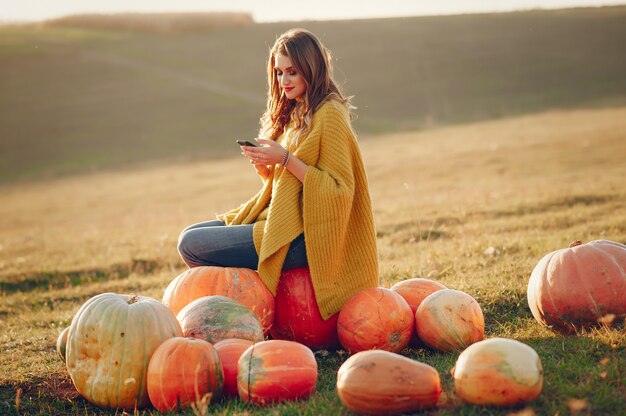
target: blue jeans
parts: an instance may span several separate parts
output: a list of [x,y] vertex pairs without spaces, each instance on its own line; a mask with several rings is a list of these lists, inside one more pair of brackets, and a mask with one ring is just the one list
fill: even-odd
[[[220,219],[191,225],[184,229],[178,239],[178,250],[183,260],[189,267],[206,266],[239,267],[253,269],[257,269],[259,259],[253,241],[253,224],[241,225],[232,225],[226,226]],[[283,266],[284,270],[308,265],[304,239],[305,235],[301,234],[292,241]]]

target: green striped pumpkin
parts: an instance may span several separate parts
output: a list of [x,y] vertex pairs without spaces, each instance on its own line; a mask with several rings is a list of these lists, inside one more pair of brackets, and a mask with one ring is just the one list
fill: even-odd
[[185,337],[192,337],[202,339],[213,344],[225,339],[234,338],[249,340],[254,342],[263,341],[264,337],[263,329],[257,317],[249,308],[234,300],[224,296],[215,295],[201,297],[191,302],[180,311],[177,316]]

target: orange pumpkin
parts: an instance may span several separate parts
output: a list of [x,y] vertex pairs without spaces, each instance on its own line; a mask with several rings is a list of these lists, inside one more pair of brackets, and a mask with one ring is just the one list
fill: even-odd
[[97,406],[114,409],[133,409],[150,405],[146,384],[148,363],[153,353],[167,339],[182,335],[180,325],[170,310],[160,302],[149,297],[103,293],[92,298],[83,304],[72,320],[68,336],[66,355],[66,365],[70,376],[78,392],[85,398]]
[[413,313],[415,313],[422,301],[429,295],[439,290],[446,289],[446,286],[433,280],[422,278],[413,278],[401,281],[393,285],[390,289],[401,295],[408,303]]
[[216,343],[214,346],[219,356],[224,374],[224,379],[223,392],[224,396],[235,396],[238,394],[237,385],[238,361],[241,356],[254,342],[248,340],[231,338],[232,339],[225,339]]
[[195,300],[183,308],[176,317],[179,322],[185,337],[192,337],[202,339],[211,343],[215,343],[227,338],[238,338],[250,340],[255,342],[263,340],[263,331],[258,320],[252,311],[243,305],[229,298],[222,296],[206,296]]
[[608,315],[614,315],[615,319],[623,319],[626,315],[626,245],[606,240],[598,240],[583,244],[579,241],[573,242],[569,248],[558,250],[545,255],[533,270],[528,284],[527,297],[530,309],[535,319],[543,325],[563,333],[569,333],[581,328],[597,324],[600,319]]
[[415,323],[418,336],[427,346],[440,351],[462,350],[469,345],[484,338],[484,317],[480,306],[473,297],[461,291],[449,289],[444,289],[435,292],[425,298],[418,308],[415,315]]
[[472,344],[460,354],[454,367],[451,372],[453,377],[457,394],[464,400],[472,404],[483,405],[511,406],[527,402],[536,398],[540,394],[543,384],[543,371],[541,361],[534,349],[527,345],[515,340],[500,338],[493,338]]
[[[439,290],[446,289],[446,286],[433,280],[422,278],[413,278],[398,282],[391,287],[390,290],[394,291],[402,296],[406,300],[414,314],[421,303],[427,296]],[[417,347],[421,347],[423,346],[416,332],[414,332],[410,340],[410,344]]]
[[413,314],[408,304],[403,297],[390,289],[380,288],[367,288],[354,295],[341,309],[337,324],[339,339],[343,347],[351,354],[365,350],[380,349],[394,352],[398,352],[407,346],[413,332],[414,324]]
[[357,353],[344,362],[338,371],[336,390],[341,401],[351,412],[370,414],[395,414],[415,411],[435,407],[442,390],[439,374],[436,369],[428,365],[391,352],[379,350],[371,350]]
[[225,296],[235,300],[252,310],[256,314],[264,329],[264,335],[268,334],[274,319],[274,297],[260,279],[256,271],[244,268],[228,268],[213,266],[202,266],[189,269],[177,276],[166,288],[163,298],[163,302],[176,315],[187,305],[196,299],[204,296],[215,295]]
[[317,364],[313,353],[308,347],[292,341],[280,340],[270,340],[255,344],[248,348],[240,358],[238,362],[238,391],[241,399],[245,402],[251,402],[262,405],[305,398],[311,395],[315,389],[318,375]]
[[150,400],[155,408],[161,412],[178,411],[188,408],[193,403],[202,399],[205,395],[209,395],[210,401],[214,401],[220,397],[222,389],[224,377],[218,353],[211,344],[203,340],[192,338],[175,337],[168,340],[159,346],[150,359],[147,376],[147,388]]
[[333,315],[327,320],[323,319],[319,310],[311,281],[309,268],[303,267],[284,271],[280,276],[275,299],[275,314],[274,323],[271,330],[271,334],[274,339],[281,339],[299,342],[313,349],[333,349],[339,346],[337,331],[337,324],[338,314]]

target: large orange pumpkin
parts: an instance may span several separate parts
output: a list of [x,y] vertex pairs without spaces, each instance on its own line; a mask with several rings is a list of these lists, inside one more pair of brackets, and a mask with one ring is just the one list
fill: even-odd
[[351,412],[370,414],[394,414],[417,411],[421,409],[431,408],[435,406],[442,391],[439,374],[436,369],[428,365],[391,352],[379,350],[371,350],[357,353],[344,362],[338,371],[336,390],[341,401]]
[[[390,290],[394,291],[402,296],[406,300],[414,314],[421,303],[427,296],[439,290],[446,289],[446,286],[433,280],[422,278],[413,278],[401,281],[393,285]],[[410,344],[417,347],[422,347],[423,345],[417,335],[417,332],[414,332],[410,340]]]
[[189,269],[177,276],[166,288],[163,298],[163,303],[171,309],[176,316],[184,307],[196,299],[204,296],[219,295],[231,298],[249,308],[256,314],[264,329],[264,335],[268,334],[274,319],[274,297],[260,279],[256,271],[245,268],[229,268],[214,266],[202,266]]
[[373,349],[380,349],[394,352],[398,352],[407,346],[414,329],[414,316],[408,304],[403,297],[390,289],[380,288],[367,288],[354,295],[342,308],[339,314],[337,327],[340,341],[343,347],[352,354],[361,351]]
[[69,330],[66,354],[66,363],[69,374],[78,392],[85,398],[100,407],[128,409],[141,408],[150,405],[146,384],[148,364],[153,352],[165,341],[173,337],[182,336],[180,325],[170,310],[160,302],[151,298],[139,296],[105,293],[93,297],[83,304],[73,319]]
[[534,349],[527,345],[515,340],[500,338],[494,338],[475,343],[463,351],[459,356],[455,366],[451,372],[454,378],[456,392],[462,399],[472,404],[485,405],[511,406],[527,402],[536,398],[541,393],[543,382],[543,371],[541,361]]
[[188,408],[193,403],[202,399],[205,395],[209,395],[211,402],[219,398],[221,394],[223,382],[223,373],[218,353],[211,344],[203,340],[192,338],[175,337],[167,340],[156,349],[149,362],[147,377],[147,388],[150,400],[155,408],[161,412],[176,411]]
[[480,306],[473,297],[461,291],[449,289],[444,289],[435,292],[425,298],[417,309],[415,316],[416,331],[420,339],[429,347],[441,351],[461,350],[473,343],[482,340],[484,336],[484,317]]
[[310,396],[315,389],[318,375],[317,364],[313,353],[308,347],[292,341],[280,340],[270,340],[255,344],[248,348],[240,358],[238,364],[238,390],[240,397],[243,401],[264,405],[290,400],[297,400]]
[[216,343],[214,346],[220,358],[224,374],[224,381],[223,392],[224,396],[235,396],[238,394],[237,385],[238,361],[241,356],[253,343],[252,341],[232,338],[233,339],[225,339]]
[[566,333],[597,324],[599,319],[611,315],[620,320],[626,317],[626,245],[611,241],[597,240],[584,244],[576,240],[568,248],[555,251],[544,256],[533,270],[528,284],[527,297],[532,314],[538,322],[559,332]]
[[274,323],[271,330],[271,334],[274,339],[292,340],[303,344],[313,349],[333,349],[339,346],[337,331],[337,324],[338,314],[333,315],[327,320],[323,320],[317,304],[310,276],[310,270],[306,267],[283,271],[278,284],[275,300],[275,312]]
[[255,314],[247,307],[229,298],[222,296],[206,296],[195,300],[183,308],[177,316],[179,322],[185,337],[192,337],[202,339],[211,343],[215,343],[228,338],[238,338],[250,340],[255,342],[264,340],[263,330]]

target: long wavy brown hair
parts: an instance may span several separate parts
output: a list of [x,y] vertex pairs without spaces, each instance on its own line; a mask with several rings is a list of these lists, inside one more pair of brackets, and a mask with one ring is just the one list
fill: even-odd
[[[290,144],[297,145],[300,138],[310,131],[313,114],[321,104],[330,99],[335,99],[340,102],[350,110],[354,108],[350,104],[351,97],[344,97],[336,83],[332,78],[331,53],[315,35],[304,29],[292,29],[281,35],[270,50],[267,68],[268,81],[267,108],[260,121],[260,137],[276,141],[284,131],[287,124],[293,122],[294,133],[290,140]],[[289,99],[284,95],[277,76],[275,66],[275,58],[278,53],[290,58],[294,68],[303,76],[306,86],[304,94],[297,99]]]

